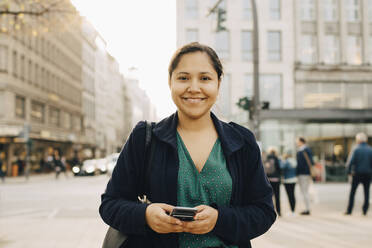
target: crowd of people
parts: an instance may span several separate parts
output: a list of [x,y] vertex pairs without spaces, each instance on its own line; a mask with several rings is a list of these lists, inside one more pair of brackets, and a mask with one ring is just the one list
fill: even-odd
[[[303,197],[305,208],[300,214],[303,215],[310,215],[311,204],[310,189],[314,176],[314,163],[311,149],[307,146],[305,138],[299,137],[296,142],[298,150],[294,159],[291,152],[286,152],[279,156],[277,150],[273,147],[269,147],[267,153],[263,152],[263,163],[266,175],[273,189],[273,194],[276,212],[281,217],[280,196],[280,185],[283,184],[287,195],[291,211],[290,215],[295,215],[296,200],[295,193],[295,187],[298,182],[300,190]],[[347,172],[351,186],[347,208],[345,215],[351,215],[353,210],[355,194],[357,188],[359,184],[363,184],[364,194],[364,203],[362,209],[363,215],[366,215],[369,207],[369,190],[372,177],[372,148],[367,144],[368,138],[364,133],[358,133],[355,138],[357,145],[350,153],[346,166]]]

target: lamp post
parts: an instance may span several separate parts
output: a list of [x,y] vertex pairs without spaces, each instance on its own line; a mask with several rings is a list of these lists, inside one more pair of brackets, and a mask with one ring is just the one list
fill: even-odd
[[260,124],[260,103],[259,76],[259,39],[258,18],[257,13],[256,2],[255,0],[251,0],[253,20],[253,93],[254,91],[253,100],[253,106],[252,110],[253,110],[252,116],[253,120],[253,131],[255,135],[257,140],[260,140],[260,132],[259,128]]

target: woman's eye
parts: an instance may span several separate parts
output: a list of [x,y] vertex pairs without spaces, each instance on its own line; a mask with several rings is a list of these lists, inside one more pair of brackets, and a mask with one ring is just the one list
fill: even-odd
[[211,80],[211,78],[206,76],[204,76],[202,77],[201,78],[202,81],[207,81]]
[[184,76],[180,76],[179,78],[178,76],[178,80],[182,81],[186,81],[187,79],[188,78]]

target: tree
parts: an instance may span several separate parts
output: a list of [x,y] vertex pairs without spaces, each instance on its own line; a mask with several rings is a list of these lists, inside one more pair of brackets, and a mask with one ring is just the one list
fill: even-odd
[[49,32],[52,30],[61,30],[69,25],[74,24],[78,16],[79,16],[75,8],[71,3],[70,0],[0,0],[0,33],[10,33],[15,32],[30,33],[36,36],[41,33]]

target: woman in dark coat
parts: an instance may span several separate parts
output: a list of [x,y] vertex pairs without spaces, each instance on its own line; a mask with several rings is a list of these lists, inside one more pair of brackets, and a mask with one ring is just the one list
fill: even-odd
[[[100,212],[102,219],[108,224],[128,236],[122,247],[251,247],[250,240],[266,232],[274,222],[276,217],[272,201],[272,189],[265,176],[261,160],[260,151],[253,134],[247,129],[235,123],[225,123],[220,120],[210,111],[217,98],[223,72],[221,63],[213,49],[198,43],[191,43],[177,50],[171,61],[169,68],[169,82],[172,98],[177,107],[177,112],[156,124],[153,130],[152,138],[156,143],[149,181],[149,190],[146,195],[152,203],[140,204],[137,199],[141,187],[140,182],[144,176],[144,157],[146,124],[139,122],[132,132],[120,155],[112,176],[102,197]],[[181,221],[169,215],[175,206],[194,207],[198,210],[192,222]]]

